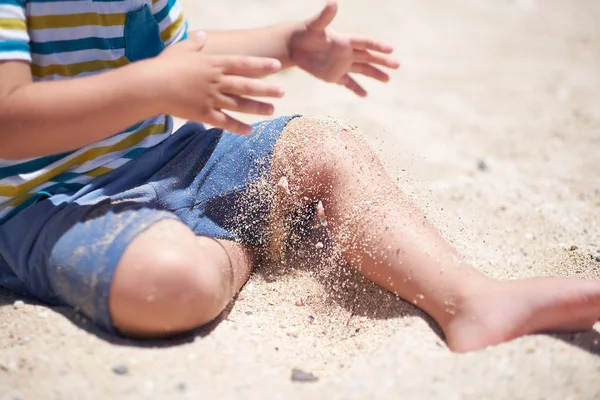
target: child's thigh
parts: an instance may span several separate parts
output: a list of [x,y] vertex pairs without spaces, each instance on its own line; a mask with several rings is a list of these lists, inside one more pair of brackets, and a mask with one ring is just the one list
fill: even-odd
[[171,213],[147,207],[134,201],[112,202],[108,198],[97,203],[81,205],[74,203],[56,205],[49,201],[39,203],[22,212],[0,227],[0,266],[3,277],[8,277],[9,284],[1,283],[14,290],[20,291],[48,302],[72,306],[90,318],[97,324],[110,332],[113,328],[108,303],[111,284],[118,264],[127,247],[142,233],[161,221],[175,218]]

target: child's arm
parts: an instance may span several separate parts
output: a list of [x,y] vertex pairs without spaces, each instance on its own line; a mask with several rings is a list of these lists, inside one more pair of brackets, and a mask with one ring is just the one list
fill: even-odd
[[249,75],[273,73],[281,67],[276,60],[234,56],[210,56],[199,52],[204,42],[192,38],[170,47],[157,58],[136,63],[94,76],[54,82],[32,82],[29,63],[14,61],[0,62],[0,159],[20,159],[60,153],[78,148],[105,138],[151,116],[166,113],[228,129],[240,133],[249,133],[250,127],[228,116],[221,109],[269,116],[274,110],[270,104],[248,99],[243,96],[259,96],[278,97],[284,94],[278,86],[245,77]]
[[0,158],[9,159],[21,159],[59,153],[75,149],[105,138],[135,123],[159,113],[155,93],[143,76],[147,74],[143,62],[91,77],[61,81],[32,83],[30,65],[24,62],[8,61],[0,64]]
[[304,22],[287,22],[279,24],[260,28],[239,30],[207,31],[207,41],[203,51],[212,54],[236,54],[274,58],[279,60],[284,68],[294,66],[291,59],[289,46],[293,34],[304,27]]

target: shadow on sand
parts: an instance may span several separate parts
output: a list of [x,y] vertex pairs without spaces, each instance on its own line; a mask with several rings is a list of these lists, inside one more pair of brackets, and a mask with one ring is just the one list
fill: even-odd
[[[335,255],[329,238],[325,229],[316,229],[286,253],[286,263],[264,263],[256,268],[255,273],[267,281],[272,281],[299,270],[309,271],[330,295],[330,299],[353,315],[359,315],[374,319],[386,319],[418,316],[424,319],[435,333],[443,340],[443,333],[435,321],[426,314],[411,304],[398,298],[389,292],[383,291],[377,286],[364,278],[346,263],[339,261],[339,257]],[[159,348],[170,347],[192,342],[198,337],[204,337],[210,334],[222,321],[227,319],[236,301],[235,297],[227,308],[212,322],[198,329],[169,339],[137,340],[127,338],[101,330],[88,320],[69,307],[61,306],[46,306],[70,320],[73,324],[105,341],[115,345],[148,348]],[[585,332],[566,334],[547,334],[588,352],[600,356],[600,333],[593,330]],[[20,300],[27,304],[46,305],[28,297],[20,296],[0,287],[0,307],[12,306],[14,302]],[[315,243],[323,243],[323,248],[315,248]]]

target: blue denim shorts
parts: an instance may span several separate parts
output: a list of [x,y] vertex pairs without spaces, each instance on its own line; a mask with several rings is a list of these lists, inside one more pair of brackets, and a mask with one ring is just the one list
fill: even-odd
[[108,308],[108,295],[115,270],[125,249],[141,232],[161,220],[172,219],[182,221],[197,234],[249,244],[258,244],[269,212],[269,202],[265,199],[254,199],[252,207],[246,207],[253,185],[270,173],[271,160],[275,143],[291,117],[283,117],[256,124],[250,136],[240,136],[217,129],[207,129],[199,124],[189,123],[161,143],[122,166],[97,178],[78,192],[57,193],[28,207],[0,226],[0,285],[18,293],[31,296],[48,303],[75,307],[105,330],[114,332]]

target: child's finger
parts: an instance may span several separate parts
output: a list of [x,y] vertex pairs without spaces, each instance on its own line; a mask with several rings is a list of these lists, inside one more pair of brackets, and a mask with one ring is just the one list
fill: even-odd
[[222,67],[225,73],[229,75],[252,76],[259,76],[278,72],[282,66],[280,61],[273,58],[257,57],[232,55],[230,56],[216,56],[216,65]]
[[329,26],[335,17],[337,13],[338,7],[337,0],[328,0],[328,1],[324,8],[320,12],[319,14],[309,19],[305,22],[308,29],[313,30],[322,30]]
[[369,77],[382,82],[388,82],[390,78],[388,74],[373,66],[369,64],[361,63],[354,63],[351,67],[350,72],[354,73],[358,73]]
[[340,85],[344,86],[355,93],[356,94],[361,97],[366,97],[367,93],[365,89],[354,80],[350,75],[346,74],[338,82]]
[[257,79],[249,78],[234,75],[223,77],[220,89],[222,93],[245,96],[266,97],[282,97],[285,91],[280,86]]
[[233,96],[223,95],[216,100],[215,108],[224,109],[231,111],[249,114],[268,116],[273,114],[274,110],[274,106],[272,104],[259,101],[238,96]]
[[203,31],[194,31],[189,34],[186,42],[191,46],[192,46],[193,50],[199,51],[203,48],[206,42],[206,33]]
[[395,69],[399,68],[400,64],[397,60],[385,54],[380,53],[371,51],[363,50],[355,50],[354,55],[356,63],[357,62],[380,65],[388,68]]
[[386,43],[367,37],[359,35],[352,35],[349,39],[350,43],[353,48],[360,50],[371,50],[389,54],[393,52],[393,47]]
[[209,112],[205,122],[218,128],[242,135],[248,135],[253,131],[251,126],[240,121],[235,119],[227,114],[217,109],[214,109]]

